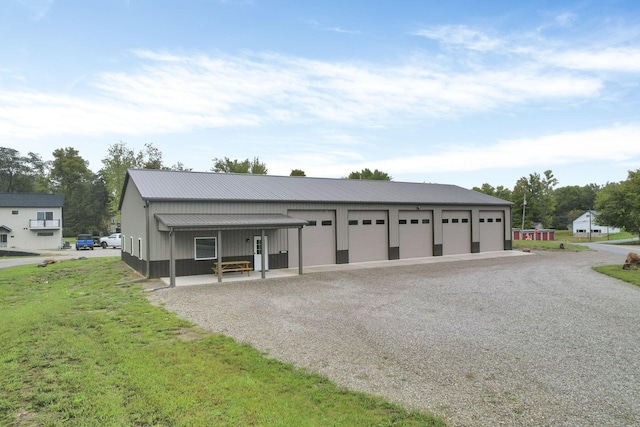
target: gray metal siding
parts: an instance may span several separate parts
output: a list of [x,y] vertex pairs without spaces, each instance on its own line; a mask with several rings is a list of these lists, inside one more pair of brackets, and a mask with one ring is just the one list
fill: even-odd
[[[122,203],[121,228],[123,236],[123,246],[122,250],[132,256],[139,258],[146,259],[146,221],[147,210],[144,206],[145,204],[140,195],[135,185],[130,183]],[[142,239],[142,245],[145,251],[141,256],[138,252],[138,247],[137,243],[138,239]],[[131,244],[131,237],[134,242],[132,249]],[[155,234],[152,227],[151,234]]]

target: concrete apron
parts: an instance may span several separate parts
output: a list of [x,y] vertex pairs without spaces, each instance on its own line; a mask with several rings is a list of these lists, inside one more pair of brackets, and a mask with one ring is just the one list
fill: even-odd
[[[410,265],[427,264],[468,260],[475,260],[533,255],[532,254],[513,250],[467,254],[445,255],[445,256],[391,260],[374,261],[344,264],[335,264],[316,266],[308,266],[303,268],[303,274],[308,274],[331,271],[342,271],[372,268],[380,268]],[[261,271],[251,271],[249,275],[245,273],[235,272],[225,273],[220,284],[214,274],[175,277],[176,287],[199,285],[223,285],[227,283],[254,280],[262,280]],[[298,276],[298,267],[294,268],[270,270],[266,272],[266,279]],[[168,286],[170,282],[170,277],[164,277],[160,279],[164,285]]]

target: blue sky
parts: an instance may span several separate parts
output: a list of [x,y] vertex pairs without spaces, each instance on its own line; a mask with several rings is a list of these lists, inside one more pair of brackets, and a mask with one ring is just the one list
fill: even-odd
[[97,172],[109,146],[122,141],[137,151],[150,142],[163,152],[165,164],[181,163],[195,170],[210,170],[213,158],[260,158],[274,175],[288,175],[292,169],[303,169],[309,177],[342,177],[366,167],[385,171],[398,181],[451,183],[470,188],[486,182],[512,188],[518,178],[552,169],[561,186],[625,180],[628,170],[640,169],[640,2],[619,0],[575,1],[419,1],[127,0],[3,0],[0,4],[0,146],[39,153],[48,161],[54,148],[75,147]]

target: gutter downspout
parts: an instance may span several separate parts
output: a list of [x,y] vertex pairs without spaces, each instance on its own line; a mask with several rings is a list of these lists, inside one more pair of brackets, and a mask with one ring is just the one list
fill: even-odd
[[149,279],[150,277],[150,240],[149,242],[150,236],[150,211],[149,207],[150,205],[148,200],[145,200],[145,208],[147,213],[146,217],[145,238],[146,246],[145,250],[146,254],[145,256],[146,264],[146,272],[145,279]]
[[303,256],[302,252],[303,248],[302,239],[302,227],[298,227],[298,261],[299,265],[298,274],[301,275],[303,274]]
[[170,238],[170,287],[175,287],[175,273],[176,275],[175,268],[174,250],[175,238],[175,233],[173,227],[171,227],[169,232]]

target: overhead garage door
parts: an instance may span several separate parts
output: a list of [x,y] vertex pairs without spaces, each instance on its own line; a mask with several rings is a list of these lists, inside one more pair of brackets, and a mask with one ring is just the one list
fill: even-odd
[[388,215],[386,211],[349,211],[348,215],[349,249],[349,262],[357,262],[383,260],[388,260]]
[[443,255],[462,254],[471,252],[471,215],[470,211],[442,211],[442,218],[443,244]]
[[[303,252],[303,266],[318,265],[335,264],[336,244],[335,211],[297,211],[289,210],[288,215],[295,218],[303,219],[309,221],[309,225],[303,227],[302,234]],[[290,229],[288,233],[288,245],[289,267],[299,267],[298,244],[298,229]]]
[[419,211],[399,211],[399,254],[401,259],[433,256],[432,211]]
[[504,211],[479,211],[480,252],[496,251],[500,251],[504,250]]

